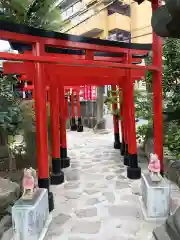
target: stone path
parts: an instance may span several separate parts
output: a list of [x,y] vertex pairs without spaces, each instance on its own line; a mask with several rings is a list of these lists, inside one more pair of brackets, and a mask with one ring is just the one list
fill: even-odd
[[54,194],[55,204],[55,209],[53,212],[53,219],[45,239],[52,240],[101,240],[144,240],[152,239],[152,230],[158,224],[155,222],[148,222],[144,221],[138,200],[139,196],[132,193],[132,185],[134,183],[126,178],[126,167],[123,166],[119,151],[113,149],[113,137],[112,133],[108,134],[95,134],[91,131],[86,130],[84,133],[68,132],[68,141],[69,151],[68,153],[71,158],[71,167],[64,170],[66,178],[65,184],[58,186],[52,186],[51,188]]

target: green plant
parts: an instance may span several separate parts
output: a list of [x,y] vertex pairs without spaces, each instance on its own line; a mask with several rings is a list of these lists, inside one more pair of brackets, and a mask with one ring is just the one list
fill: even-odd
[[136,132],[136,137],[139,143],[145,143],[146,137],[147,137],[148,129],[148,125],[147,124],[143,124],[145,125],[138,126]]
[[9,21],[15,23],[25,24],[30,26],[35,27],[41,28],[49,30],[59,31],[62,23],[60,10],[58,6],[59,1],[55,0],[10,0],[1,0],[0,3],[1,14],[0,15],[0,20],[4,20]]
[[[122,100],[121,89],[117,88],[116,90],[109,90],[107,94],[107,96],[104,101],[104,102],[107,106],[109,111],[110,110],[112,114],[112,115],[116,116],[119,119],[123,119],[121,118],[120,109],[120,105]],[[115,110],[112,109],[112,104],[117,104],[117,109]]]
[[14,87],[17,83],[17,80],[15,76],[10,76],[12,75],[5,76],[1,75],[0,78],[0,136],[1,142],[0,144],[8,144],[12,143],[8,141],[8,136],[15,136],[17,133],[19,129],[19,124],[21,123],[22,119],[20,105],[20,101],[18,97],[14,91]]

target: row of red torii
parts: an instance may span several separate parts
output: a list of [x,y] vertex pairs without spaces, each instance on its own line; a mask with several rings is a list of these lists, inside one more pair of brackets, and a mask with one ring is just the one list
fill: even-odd
[[[36,130],[37,156],[38,178],[39,187],[48,189],[49,197],[49,206],[50,212],[54,207],[53,195],[50,191],[49,171],[48,160],[48,145],[46,97],[46,89],[49,85],[51,116],[52,156],[52,166],[51,183],[60,184],[64,179],[64,175],[61,168],[69,166],[71,160],[67,157],[66,134],[66,107],[64,89],[65,86],[95,85],[97,86],[108,85],[118,86],[122,89],[123,95],[123,102],[121,103],[122,127],[122,142],[125,147],[125,164],[127,164],[127,177],[131,179],[137,179],[141,177],[141,170],[138,165],[136,139],[136,135],[134,105],[134,80],[144,76],[144,71],[151,71],[153,76],[154,128],[154,151],[158,156],[161,162],[161,170],[162,174],[164,170],[163,161],[163,133],[162,110],[162,51],[161,40],[153,32],[153,44],[136,44],[113,42],[105,40],[95,39],[53,32],[49,32],[39,29],[31,28],[26,26],[13,24],[1,21],[0,24],[0,39],[7,40],[21,53],[16,54],[1,52],[0,59],[12,61],[4,63],[4,72],[19,74],[18,70],[22,70],[20,74],[26,74],[34,86],[35,96]],[[139,59],[144,58],[152,48],[153,65],[149,66],[142,66],[133,64],[133,58]],[[115,140],[119,139],[118,120],[114,118],[115,126]],[[153,9],[157,8],[159,3],[153,3]],[[81,54],[75,54],[74,51],[81,51]]]

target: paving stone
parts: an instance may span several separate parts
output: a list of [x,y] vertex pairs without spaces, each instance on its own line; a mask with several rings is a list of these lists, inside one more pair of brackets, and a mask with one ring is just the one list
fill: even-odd
[[116,217],[129,217],[140,218],[142,214],[140,210],[140,209],[136,208],[138,207],[134,205],[130,205],[126,204],[127,205],[120,204],[122,205],[117,205],[107,206],[109,214],[111,215],[109,216]]
[[99,183],[101,184],[96,184],[96,187],[101,189],[102,188],[108,188],[108,185],[107,184]]
[[102,172],[105,173],[105,172],[109,172],[109,168],[105,167],[106,168],[102,168]]
[[80,197],[81,193],[77,192],[65,192],[65,197],[69,199],[78,199]]
[[113,236],[107,239],[108,240],[134,240],[136,239],[128,237],[122,236]]
[[103,161],[99,158],[94,158],[96,159],[92,159],[92,162],[98,162]]
[[85,186],[88,188],[92,188],[95,184],[96,183],[89,183]]
[[82,218],[92,217],[97,216],[97,208],[93,207],[93,208],[82,209],[75,211],[75,212],[77,216],[77,217]]
[[118,189],[129,188],[130,187],[128,182],[116,181],[116,188]]
[[75,225],[72,227],[71,232],[76,233],[92,234],[96,234],[100,231],[101,227],[101,222],[99,221],[76,221]]
[[80,165],[78,161],[78,163],[74,162],[75,163],[71,163],[71,168],[78,168]]
[[[54,218],[47,235],[49,237],[44,240],[56,240],[60,239],[75,240],[132,240],[149,240],[148,236],[150,236],[155,225],[149,223],[144,221],[141,211],[138,204],[138,196],[132,193],[135,181],[128,180],[126,174],[126,169],[123,164],[123,159],[120,155],[118,150],[113,150],[113,133],[105,135],[95,134],[91,130],[89,131],[84,127],[84,133],[78,133],[69,131],[67,135],[69,145],[71,149],[68,154],[71,158],[71,167],[64,170],[67,182],[63,185],[56,187],[52,187],[55,200],[55,209],[53,213]],[[69,217],[66,222],[61,215],[59,224],[55,217],[61,213]],[[140,224],[145,222],[143,226]]]
[[138,203],[139,200],[138,199],[136,195],[125,195],[121,197],[120,196],[120,200],[127,201],[129,203]]
[[120,175],[116,178],[124,180],[128,178],[124,177],[126,176]]
[[80,186],[80,182],[67,182],[69,183],[65,183],[64,186],[65,189],[75,189],[79,187]]
[[68,215],[62,213],[58,215],[59,216],[54,217],[49,227],[47,235],[45,239],[48,239],[48,237],[55,236],[61,236],[59,235],[63,234],[63,229],[61,228],[71,217]]
[[92,168],[92,165],[84,165],[83,164],[82,169],[88,169]]
[[120,224],[116,225],[116,233],[119,234],[117,233],[121,234],[120,233],[126,236],[134,236],[136,235],[138,231],[140,231],[142,224],[140,221],[134,221],[130,220],[128,221],[122,221]]
[[115,170],[116,175],[117,174],[120,174],[124,172],[126,170],[124,169],[119,169]]
[[90,195],[100,192],[100,190],[96,189],[92,189],[91,188],[83,190],[89,195]]
[[92,174],[92,171],[88,171],[90,172],[86,175],[86,180],[90,181],[94,181],[101,180],[104,178],[104,175]]
[[68,237],[68,240],[88,240],[86,238],[78,237]]
[[106,198],[109,203],[114,203],[115,199],[115,197],[113,193],[111,192],[104,192],[103,194]]
[[105,179],[110,180],[114,179],[116,176],[114,175],[109,175],[105,177]]
[[101,200],[98,198],[90,198],[92,199],[88,199],[86,202],[86,205],[94,205],[99,203],[105,200]]
[[80,179],[80,174],[79,170],[73,170],[71,171],[67,173],[66,173],[65,177],[66,175],[66,180],[69,181],[75,181]]

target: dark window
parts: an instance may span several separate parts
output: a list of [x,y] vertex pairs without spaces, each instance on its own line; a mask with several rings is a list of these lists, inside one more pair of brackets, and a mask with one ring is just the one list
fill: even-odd
[[108,9],[108,15],[110,15],[114,13],[118,13],[123,15],[131,17],[130,16],[130,6],[126,4],[116,3],[114,4],[112,4]]

